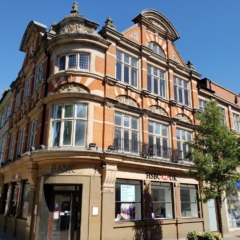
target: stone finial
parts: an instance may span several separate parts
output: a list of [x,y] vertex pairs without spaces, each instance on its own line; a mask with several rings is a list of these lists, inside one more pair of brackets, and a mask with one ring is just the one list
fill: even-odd
[[116,26],[114,25],[112,20],[111,17],[110,18],[109,16],[105,22],[105,26],[110,27],[114,29],[116,29]]
[[189,59],[186,65],[190,70],[195,70],[195,68],[190,60]]
[[79,3],[75,2],[73,4],[71,13],[78,13],[78,4]]

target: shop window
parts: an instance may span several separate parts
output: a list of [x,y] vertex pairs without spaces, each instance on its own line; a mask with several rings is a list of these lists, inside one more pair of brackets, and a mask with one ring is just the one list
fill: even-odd
[[149,42],[147,47],[151,49],[152,51],[153,49],[153,52],[163,57],[165,57],[165,55],[162,49],[158,44],[154,42]]
[[168,145],[168,128],[166,125],[157,123],[150,121],[148,123],[149,143],[148,153],[157,157],[169,158]]
[[79,53],[81,54],[71,54],[60,56],[58,59],[58,70],[61,71],[67,69],[74,69],[89,70],[89,54],[83,53]]
[[40,83],[43,79],[43,63],[42,63],[40,64],[36,67],[36,72],[34,84],[34,89],[37,90],[38,88],[39,81]]
[[139,135],[139,127],[138,118],[131,116],[119,113],[115,113],[115,129],[114,138],[115,146],[116,148],[125,152],[131,152],[136,154],[139,153],[139,141],[138,143]]
[[23,184],[22,196],[21,207],[21,213],[20,217],[23,219],[27,219],[28,211],[29,204],[30,190],[30,185],[26,180]]
[[115,199],[115,221],[128,221],[141,220],[141,182],[139,181],[129,180],[118,179],[116,180]]
[[174,100],[184,105],[189,106],[189,84],[188,82],[181,79],[177,77],[174,77]]
[[147,71],[147,85],[148,91],[149,91],[154,94],[158,95],[164,98],[166,97],[166,85],[165,72],[149,65],[148,64]]
[[185,143],[187,142],[191,142],[192,140],[192,133],[188,131],[181,129],[177,129],[177,139],[178,155],[178,159],[181,160],[187,161],[188,153],[189,155],[192,151],[191,147]]
[[195,185],[180,184],[180,190],[181,208],[181,214],[182,218],[197,218],[199,217],[198,210],[197,190],[197,186]]
[[233,113],[233,119],[234,125],[234,129],[236,132],[240,132],[240,118],[238,114]]
[[53,147],[64,146],[85,146],[86,139],[87,111],[87,105],[83,104],[65,104],[67,105],[56,106],[54,107],[53,120],[53,134],[52,145]]
[[172,191],[172,184],[170,183],[152,182],[151,185],[151,196],[152,200],[151,204],[152,208],[152,216],[153,218],[157,218],[172,219],[173,217],[173,210]]
[[20,187],[20,183],[14,183],[12,187],[12,195],[10,203],[9,215],[13,217],[15,217],[17,214],[17,209],[19,198]]
[[32,147],[36,147],[36,141],[37,131],[38,123],[38,119],[35,120],[31,122],[31,126],[29,140],[29,148]]
[[125,54],[118,51],[116,53],[116,79],[122,82],[133,86],[134,87],[138,87],[138,68],[137,59],[133,58],[126,54]]

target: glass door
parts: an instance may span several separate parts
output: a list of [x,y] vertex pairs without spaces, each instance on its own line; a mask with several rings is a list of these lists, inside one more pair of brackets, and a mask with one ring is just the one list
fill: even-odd
[[75,240],[80,239],[80,231],[81,209],[81,200],[80,191],[53,191],[52,202],[52,206],[51,219],[49,227],[49,234],[51,240]]

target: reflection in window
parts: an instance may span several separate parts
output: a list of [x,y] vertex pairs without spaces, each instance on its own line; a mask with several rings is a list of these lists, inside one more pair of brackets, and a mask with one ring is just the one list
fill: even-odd
[[55,106],[53,112],[53,141],[52,143],[53,147],[60,146],[85,146],[86,132],[87,109],[87,106],[84,104],[66,104],[62,106]]

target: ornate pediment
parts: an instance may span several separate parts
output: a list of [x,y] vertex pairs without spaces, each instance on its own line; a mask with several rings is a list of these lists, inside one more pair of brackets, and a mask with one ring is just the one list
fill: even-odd
[[118,101],[124,104],[131,105],[129,106],[139,107],[137,102],[133,99],[127,96],[118,96],[117,99]]
[[179,114],[175,117],[181,121],[189,123],[191,123],[190,119],[185,115],[183,114]]
[[71,23],[64,25],[66,26],[61,27],[59,31],[59,35],[63,34],[72,33],[79,33],[96,34],[97,36],[97,33],[95,29],[85,25],[85,24],[77,22],[71,22]]
[[166,112],[163,108],[156,106],[151,106],[147,109],[150,111],[154,113],[160,114],[161,115],[168,116]]
[[89,90],[84,86],[79,84],[71,83],[72,84],[67,84],[61,85],[57,88],[56,93],[89,93]]
[[164,31],[166,31],[166,27],[165,29],[162,24],[158,21],[155,19],[149,19],[150,22],[157,27],[163,30]]

